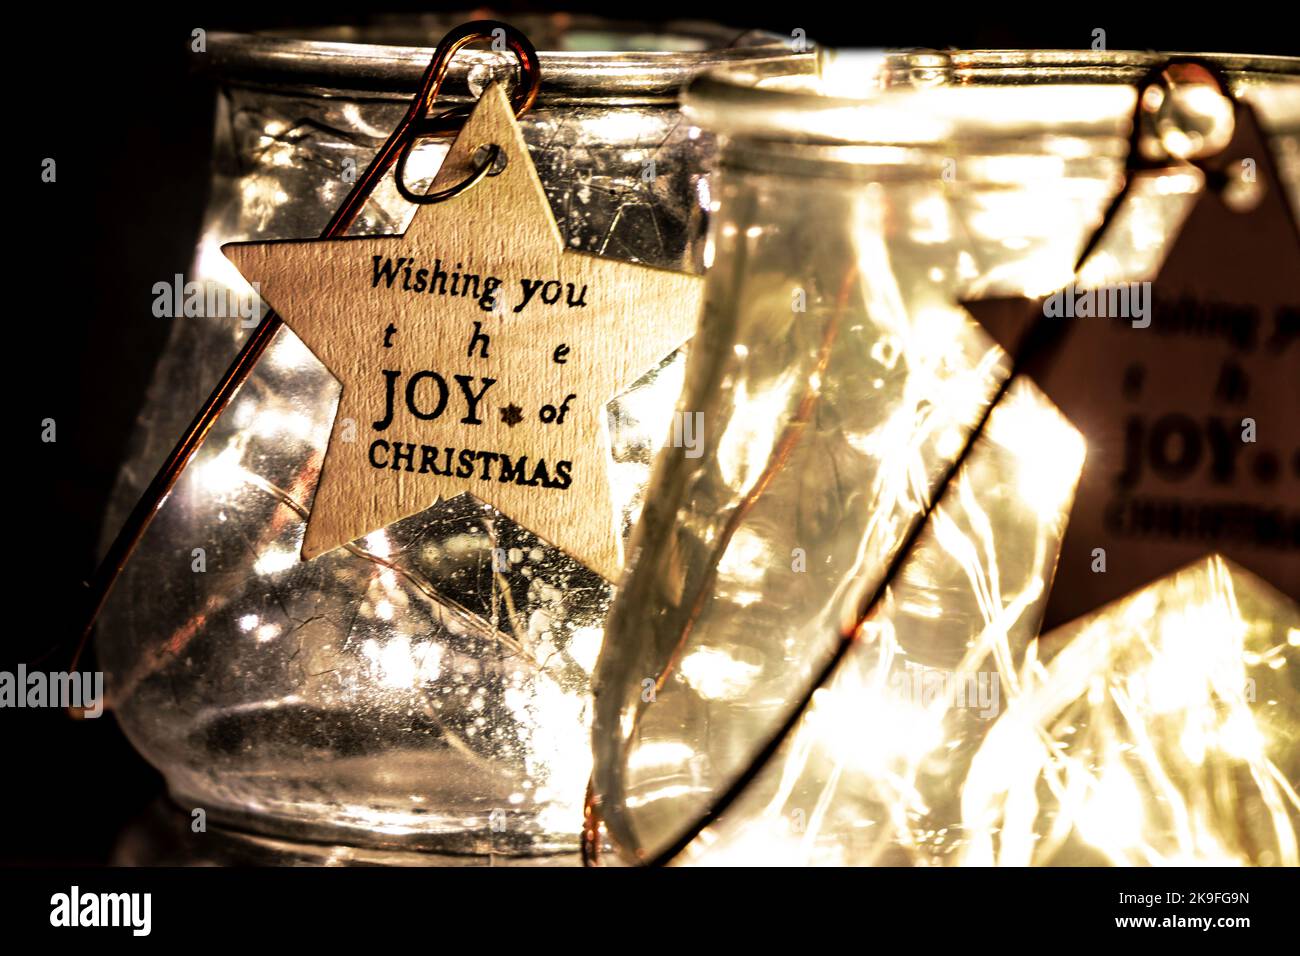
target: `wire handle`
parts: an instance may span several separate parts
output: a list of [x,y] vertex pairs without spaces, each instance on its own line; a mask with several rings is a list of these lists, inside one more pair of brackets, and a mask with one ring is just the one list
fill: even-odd
[[[766,767],[799,726],[813,702],[815,692],[828,684],[852,647],[860,627],[878,613],[933,514],[969,458],[997,406],[1026,365],[1030,356],[1051,345],[1061,326],[1041,321],[1041,315],[1012,359],[1010,369],[986,405],[963,446],[931,489],[930,495],[898,545],[869,597],[859,606],[858,623],[840,633],[838,645],[762,747],[756,751],[732,781],[662,849],[651,856],[642,856],[638,862],[651,866],[668,866],[706,829],[716,823]],[[1144,171],[1203,162],[1213,150],[1199,151],[1193,156],[1145,156],[1141,152],[1144,119],[1155,109],[1146,92],[1153,88],[1169,90],[1179,83],[1211,88],[1232,102],[1232,90],[1211,67],[1192,58],[1173,58],[1149,73],[1139,84],[1129,148],[1122,184],[1077,261],[1076,272],[1101,239],[1130,195],[1137,175]],[[590,782],[585,801],[581,848],[584,865],[599,865],[606,834],[598,795]],[[614,847],[632,860],[640,856],[634,849],[610,840]],[[841,313],[837,309],[830,322],[839,322]],[[857,281],[856,269],[849,273],[848,280]],[[769,459],[769,467],[780,462],[774,457]],[[638,723],[643,710],[635,715]]]

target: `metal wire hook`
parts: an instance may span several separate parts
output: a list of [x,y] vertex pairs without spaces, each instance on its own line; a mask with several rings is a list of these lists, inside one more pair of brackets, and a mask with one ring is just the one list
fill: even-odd
[[405,165],[415,141],[411,141],[400,155],[394,174],[394,182],[399,193],[409,202],[421,205],[432,204],[448,200],[470,188],[486,176],[495,174],[493,170],[499,158],[504,155],[504,150],[497,144],[485,144],[479,149],[487,149],[488,153],[484,160],[480,161],[468,177],[456,184],[436,192],[421,194],[410,190],[405,183]]
[[454,54],[469,42],[491,36],[494,46],[503,41],[518,60],[519,79],[510,98],[516,118],[532,106],[540,85],[540,71],[536,50],[521,33],[508,25],[486,20],[468,22],[447,34],[423,78],[421,88],[403,123],[410,131],[399,154],[394,172],[395,185],[404,199],[415,204],[426,205],[448,200],[466,191],[492,172],[503,151],[499,144],[488,144],[489,154],[464,181],[434,193],[419,194],[409,189],[405,182],[405,169],[410,153],[423,137],[452,135],[462,127],[471,109],[465,106],[454,107],[430,119],[427,114],[437,96]]
[[[519,79],[511,95],[511,105],[517,118],[527,111],[535,101],[541,82],[540,66],[536,49],[521,32],[507,24],[492,20],[474,20],[452,29],[441,40],[406,113],[358,182],[372,184],[395,163],[398,191],[409,201],[424,204],[426,199],[406,189],[403,179],[406,157],[418,139],[428,136],[442,137],[455,135],[461,129],[471,110],[467,105],[453,107],[431,118],[427,115],[440,91],[455,54],[471,42],[491,39],[494,45],[504,42],[517,59]],[[359,212],[369,195],[369,190],[355,189],[336,213],[327,230],[338,222],[346,228]],[[477,170],[463,183],[427,201],[443,201],[467,189],[483,177]]]

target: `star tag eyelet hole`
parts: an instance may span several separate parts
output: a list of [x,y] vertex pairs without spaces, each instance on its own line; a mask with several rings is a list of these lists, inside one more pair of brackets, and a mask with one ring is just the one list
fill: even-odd
[[504,148],[494,143],[480,145],[474,153],[472,159],[475,168],[486,167],[486,176],[495,177],[505,170],[508,162],[508,155]]
[[403,149],[396,165],[394,176],[394,183],[400,195],[409,202],[419,205],[427,205],[446,201],[470,189],[486,176],[497,175],[506,167],[506,152],[498,144],[485,144],[478,147],[472,158],[473,168],[467,177],[460,182],[436,192],[420,193],[413,191],[406,183],[406,164],[412,150],[418,140],[411,140]]

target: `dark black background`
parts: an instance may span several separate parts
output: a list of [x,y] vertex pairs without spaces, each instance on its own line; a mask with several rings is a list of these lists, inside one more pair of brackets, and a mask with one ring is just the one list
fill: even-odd
[[[0,659],[5,668],[56,649],[42,666],[62,670],[82,600],[82,586],[98,559],[101,515],[170,320],[151,316],[152,284],[188,270],[205,198],[214,90],[188,48],[191,29],[239,29],[359,20],[367,4],[176,6],[156,11],[118,4],[101,13],[30,4],[9,39],[7,195],[14,199],[7,220],[6,370],[21,413],[7,420],[16,434],[6,457],[10,563],[6,602],[11,610]],[[963,7],[910,3],[897,8],[821,0],[800,4],[501,4],[497,12],[566,9],[647,20],[694,18],[788,34],[797,26],[818,42],[836,46],[1087,48],[1094,28],[1105,28],[1110,49],[1156,49],[1295,54],[1296,41],[1278,6],[1247,4],[1038,4],[1031,13],[999,6]],[[5,763],[1,780],[0,861],[94,863],[107,861],[120,826],[161,790],[161,780],[127,744],[111,718],[74,724],[55,711],[0,711]],[[57,420],[58,442],[45,445],[36,437],[40,420]],[[40,183],[40,162],[57,158],[57,184]],[[435,4],[384,4],[384,9],[456,9]]]

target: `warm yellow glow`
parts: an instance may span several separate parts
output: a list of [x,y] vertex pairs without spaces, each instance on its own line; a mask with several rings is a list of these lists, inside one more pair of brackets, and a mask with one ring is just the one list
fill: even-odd
[[1083,465],[1085,450],[1083,438],[1077,430],[1064,424],[1058,411],[1047,405],[1024,400],[1007,402],[989,425],[989,436],[1015,454],[1017,463],[1016,490],[1038,515],[1049,518],[1060,513],[1072,500],[1075,480]]
[[751,687],[761,670],[761,664],[737,659],[734,655],[735,649],[727,650],[718,648],[702,647],[694,651],[681,662],[681,676],[703,697],[710,699],[734,698],[743,694]]
[[215,495],[225,495],[237,489],[248,480],[248,473],[242,465],[242,442],[232,440],[220,453],[200,462],[195,468],[197,480],[207,491]]
[[1300,864],[1296,836],[1300,807],[1294,786],[1298,760],[1292,744],[1300,722],[1294,677],[1296,651],[1289,639],[1300,612],[1292,602],[1218,557],[1187,568],[1044,639],[1061,651],[1025,676],[1023,691],[994,727],[976,756],[963,791],[963,816],[972,836],[962,861],[1016,865],[1110,863],[1120,865]]

